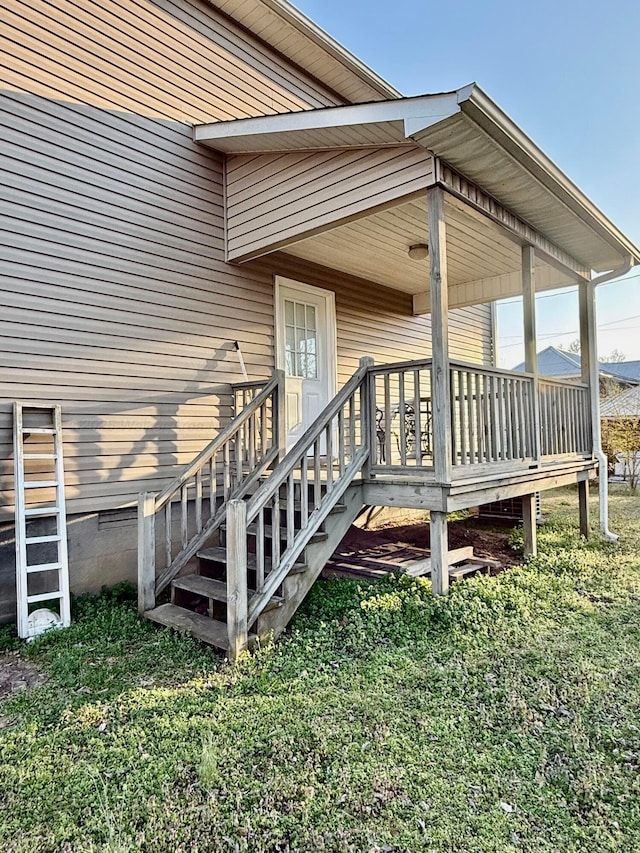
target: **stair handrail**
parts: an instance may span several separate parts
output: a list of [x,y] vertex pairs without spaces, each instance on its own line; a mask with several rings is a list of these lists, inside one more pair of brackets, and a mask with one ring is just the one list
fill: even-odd
[[[229,502],[244,496],[274,461],[283,455],[284,439],[281,413],[284,403],[284,372],[276,369],[271,378],[254,398],[230,422],[181,472],[161,493],[144,492],[139,495],[138,524],[138,570],[139,608],[142,613],[155,607],[155,597],[166,588],[171,581],[208,538],[223,524]],[[272,400],[271,447],[259,456],[255,449],[251,449],[247,460],[240,454],[243,432],[250,428],[257,413]],[[165,555],[167,564],[156,578],[156,542],[155,521],[157,514],[165,508]],[[171,502],[180,495],[182,514],[181,525],[182,549],[172,558]],[[188,536],[187,502],[189,485],[195,478],[196,530],[195,535]],[[202,472],[209,465],[210,483],[209,502],[210,518],[202,524]],[[217,472],[215,465],[216,456],[222,451],[224,456],[223,502],[219,507],[213,508],[218,499],[216,486]],[[235,458],[231,464],[231,448],[234,444]],[[248,461],[249,468],[245,476],[244,466]],[[234,475],[238,482],[232,484]],[[233,463],[236,471],[230,471]]]
[[[361,358],[359,368],[272,471],[269,477],[246,503],[246,511],[235,501],[227,526],[227,563],[229,644],[234,656],[246,646],[246,637],[237,637],[237,624],[244,626],[253,624],[287,576],[302,552],[368,459],[370,452],[369,368],[373,365],[373,358]],[[316,486],[312,512],[302,520],[302,529],[295,531],[287,516],[287,545],[263,583],[257,582],[258,589],[249,603],[246,599],[246,578],[247,570],[246,543],[248,526],[256,521],[258,537],[263,526],[262,514],[276,498],[284,485],[288,495],[293,498],[293,473],[299,466],[302,473],[300,488],[301,500],[305,503],[308,485],[305,475],[311,462],[314,468],[314,483],[319,483],[321,440],[327,441],[326,455],[328,460],[326,492],[320,496]],[[338,421],[338,477],[334,480],[332,443],[336,417]],[[360,433],[359,446],[356,450],[355,399],[359,391]],[[350,432],[348,453],[344,442],[345,406],[352,415],[348,425]],[[273,530],[279,530],[279,509],[276,518],[271,521]],[[274,534],[273,545],[279,552],[279,536]],[[259,557],[261,545],[257,540],[256,553],[259,574]],[[237,613],[245,608],[246,617]],[[345,455],[351,457],[345,465]]]

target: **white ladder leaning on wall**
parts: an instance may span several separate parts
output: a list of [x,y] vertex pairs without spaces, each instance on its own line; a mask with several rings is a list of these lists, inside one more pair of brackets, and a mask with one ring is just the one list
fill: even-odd
[[[64,483],[63,449],[60,405],[41,405],[25,404],[15,401],[14,406],[14,464],[15,480],[17,624],[19,637],[31,639],[51,627],[67,627],[70,623],[70,602]],[[57,612],[40,608],[33,610],[31,605],[49,603],[57,607]],[[51,501],[51,491],[56,497]],[[32,592],[34,585],[38,591]]]

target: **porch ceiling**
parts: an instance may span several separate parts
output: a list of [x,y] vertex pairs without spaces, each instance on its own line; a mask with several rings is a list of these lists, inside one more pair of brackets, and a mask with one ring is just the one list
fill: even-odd
[[[409,259],[408,250],[413,243],[429,242],[426,197],[420,197],[310,237],[287,247],[284,251],[291,255],[411,294],[427,293],[429,288],[429,262]],[[521,292],[521,247],[498,226],[488,220],[481,221],[445,198],[448,274],[451,306],[487,301]],[[537,259],[537,289],[542,290],[574,283],[575,279]],[[484,293],[480,296],[477,285],[478,281],[484,284]]]
[[[203,125],[194,128],[194,139],[219,151],[239,155],[257,153],[279,155],[283,152],[296,152],[395,147],[427,151],[451,165],[464,176],[582,265],[597,272],[621,268],[630,258],[640,264],[640,250],[599,210],[476,84],[452,92],[349,106],[336,107]],[[264,254],[276,248],[265,243]]]

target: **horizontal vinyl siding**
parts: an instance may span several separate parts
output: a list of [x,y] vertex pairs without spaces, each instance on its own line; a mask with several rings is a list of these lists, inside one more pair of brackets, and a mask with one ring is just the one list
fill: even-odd
[[0,519],[13,512],[12,401],[62,403],[68,509],[75,513],[130,504],[141,489],[159,489],[210,440],[230,415],[229,383],[243,379],[233,341],[239,341],[251,377],[268,377],[273,364],[273,309],[271,276],[224,263],[222,158],[193,143],[190,122],[235,118],[336,104],[336,96],[291,66],[203,1],[63,0],[59,3],[14,1],[3,14],[0,107],[0,312]]
[[[377,364],[422,358],[431,355],[431,321],[429,316],[412,316],[412,296],[310,264],[306,261],[279,252],[274,258],[251,262],[250,268],[282,275],[315,286],[334,291],[336,296],[336,307],[339,385],[343,385],[355,371],[362,356],[372,356]],[[478,363],[492,364],[491,305],[478,305],[467,308],[455,309],[449,312],[449,337],[450,357]]]
[[182,122],[203,122],[332,105],[338,102],[335,96],[294,68],[288,68],[281,59],[204,2],[184,0],[146,2],[142,0],[106,0],[105,4],[88,0],[62,0],[53,4],[40,0],[15,0],[4,13],[0,47],[12,60],[3,71],[4,86],[19,90],[103,108]]
[[399,199],[424,190],[433,182],[433,157],[420,149],[390,148],[377,150],[361,149],[342,151],[230,156],[226,165],[227,230],[228,257],[233,261],[257,256],[295,239]]
[[[251,376],[267,377],[273,364],[273,318],[271,276],[228,266],[222,258],[222,165],[219,157],[192,144],[188,127],[173,129],[173,146],[180,144],[180,159],[166,150],[150,119],[135,119],[150,156],[127,193],[130,136],[111,139],[108,155],[96,145],[75,141],[72,163],[60,156],[66,141],[60,116],[40,99],[15,93],[0,98],[5,113],[17,102],[21,116],[30,111],[30,125],[38,123],[42,138],[59,142],[46,153],[25,134],[19,147],[16,140],[0,168],[9,169],[0,186],[0,241],[2,326],[0,330],[0,384],[4,391],[0,411],[0,499],[5,517],[12,509],[11,400],[62,403],[68,509],[73,512],[110,508],[132,502],[140,489],[159,489],[206,444],[230,415],[228,383],[243,379],[233,341],[239,340]],[[179,167],[190,179],[173,185],[170,201],[163,200],[161,178],[165,161],[168,173]],[[104,111],[91,110],[97,127]]]

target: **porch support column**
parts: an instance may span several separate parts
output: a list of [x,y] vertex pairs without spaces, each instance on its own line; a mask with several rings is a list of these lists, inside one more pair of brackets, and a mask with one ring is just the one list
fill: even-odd
[[586,538],[589,538],[589,483],[588,479],[578,481],[579,515],[580,534]]
[[[430,299],[432,342],[432,369],[431,392],[433,412],[434,469],[435,481],[445,487],[452,482],[452,427],[450,390],[451,386],[448,341],[448,287],[446,245],[446,233],[443,190],[439,187],[433,187],[428,190],[428,209],[430,276]],[[430,517],[431,578],[434,595],[442,595],[448,592],[449,585],[448,562],[448,528],[446,512],[432,512]]]
[[525,371],[537,375],[538,370],[537,357],[536,322],[535,283],[535,251],[533,246],[525,245],[522,249],[522,279],[523,301],[524,341],[525,365]]
[[597,334],[595,301],[596,297],[595,286],[592,281],[579,284],[580,335],[581,349],[581,369],[582,381],[589,385],[592,439],[592,454],[598,461],[599,509],[601,534],[609,541],[616,541],[619,537],[608,529],[608,461],[602,450],[599,390],[599,367],[597,357]]
[[537,553],[537,525],[536,498],[535,494],[527,494],[522,497],[523,528],[524,550],[524,556],[535,556]]
[[[591,339],[590,329],[592,320],[595,329],[595,290],[590,283],[580,283],[578,287],[579,293],[579,317],[580,337],[581,381],[588,386],[590,417],[594,419],[594,397],[599,401],[599,376],[596,376],[594,386],[591,368],[593,362],[597,363],[595,340]],[[580,533],[587,539],[589,535],[589,480],[578,481],[579,515]],[[597,423],[600,424],[598,404]]]
[[448,289],[444,203],[443,191],[439,186],[428,189],[429,245],[430,269],[430,295],[432,342],[432,388],[434,455],[435,478],[437,483],[446,484],[451,483],[452,467],[452,453],[450,383],[450,374],[448,340]]
[[[537,344],[535,286],[535,251],[533,246],[525,245],[522,249],[522,277],[525,371],[533,374],[534,414],[533,434],[534,438],[533,454],[539,464],[541,455],[541,446],[539,405]],[[524,537],[524,554],[534,556],[537,552],[536,497],[533,493],[522,496],[523,531]]]
[[447,514],[443,512],[430,511],[430,542],[431,564],[431,582],[434,595],[444,595],[448,593],[449,587],[448,554],[448,529]]

